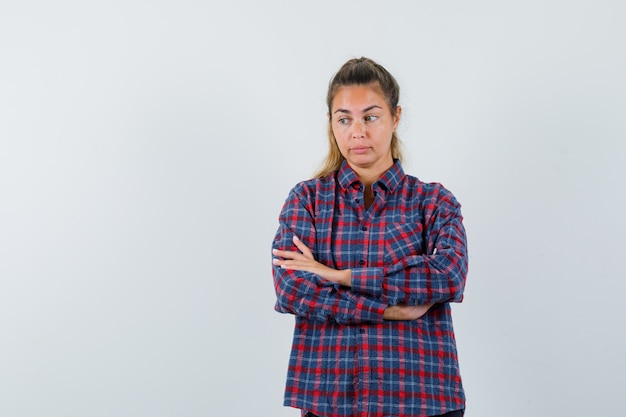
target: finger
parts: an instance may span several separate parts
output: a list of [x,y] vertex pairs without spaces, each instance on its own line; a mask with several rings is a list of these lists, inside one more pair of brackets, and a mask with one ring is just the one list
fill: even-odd
[[289,253],[289,251],[286,251],[278,249],[273,249],[272,252],[273,255],[281,257],[284,257],[284,255]]
[[306,258],[299,252],[289,251],[274,249],[273,248],[272,252],[274,256],[276,256],[287,259],[289,259]]
[[292,239],[297,248],[301,251],[304,256],[310,259],[314,259],[311,251],[298,237],[294,235]]
[[316,265],[312,264],[306,260],[283,260],[275,258],[274,257],[273,262],[274,265],[284,269],[314,272],[318,269]]

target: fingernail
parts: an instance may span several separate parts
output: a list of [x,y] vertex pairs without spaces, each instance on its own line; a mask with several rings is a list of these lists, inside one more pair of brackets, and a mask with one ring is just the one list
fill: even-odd
[[274,257],[272,261],[275,265],[276,264],[279,262],[279,259],[275,258]]
[[272,249],[272,253],[275,254],[279,251],[276,249]]
[[296,236],[294,234],[293,239],[295,241],[299,241],[300,239]]

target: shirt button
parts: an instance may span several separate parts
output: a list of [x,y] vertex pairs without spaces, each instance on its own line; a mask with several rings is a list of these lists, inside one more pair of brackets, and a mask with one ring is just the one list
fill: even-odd
[[365,261],[364,260],[360,260],[359,262],[359,266],[360,264],[361,266],[365,264]]
[[362,335],[363,334],[365,333],[365,329],[364,328],[360,328],[359,331]]
[[363,231],[367,231],[367,227],[366,226],[362,226],[361,229]]

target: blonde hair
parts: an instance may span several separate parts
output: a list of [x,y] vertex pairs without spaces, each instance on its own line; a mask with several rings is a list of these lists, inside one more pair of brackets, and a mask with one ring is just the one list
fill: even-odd
[[[388,104],[390,110],[393,114],[398,105],[399,97],[399,86],[396,80],[386,69],[369,58],[362,57],[349,60],[344,64],[330,81],[326,99],[329,117],[328,124],[328,143],[329,147],[327,156],[322,162],[314,177],[320,178],[338,170],[345,159],[339,149],[332,128],[331,120],[332,102],[338,89],[343,86],[377,84]],[[402,161],[403,157],[400,141],[395,131],[393,132],[391,142],[391,152],[393,158]]]

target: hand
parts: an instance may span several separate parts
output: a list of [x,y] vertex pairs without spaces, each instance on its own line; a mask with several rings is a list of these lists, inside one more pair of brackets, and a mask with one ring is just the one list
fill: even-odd
[[401,305],[389,306],[385,309],[383,318],[387,320],[409,320],[407,321],[415,320],[425,315],[430,308],[434,304],[424,305],[410,306],[406,305],[400,304]]
[[273,259],[273,264],[285,269],[311,272],[319,276],[328,281],[334,282],[346,286],[351,286],[351,269],[339,270],[328,267],[316,261],[313,256],[309,248],[294,235],[293,242],[300,251],[299,252],[274,249],[272,254],[278,257]]

